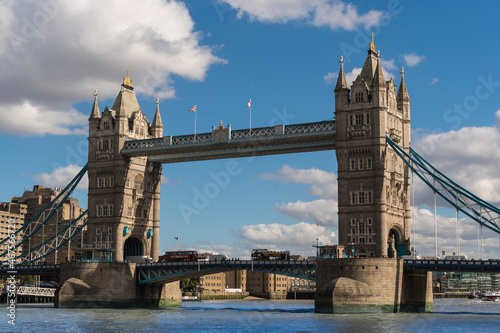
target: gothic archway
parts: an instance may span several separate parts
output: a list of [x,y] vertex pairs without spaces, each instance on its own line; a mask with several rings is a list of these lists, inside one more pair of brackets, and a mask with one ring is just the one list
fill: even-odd
[[124,258],[125,258],[129,256],[142,256],[143,254],[143,248],[142,244],[140,240],[134,237],[130,237],[125,241],[124,246]]
[[408,255],[407,246],[404,244],[402,244],[400,230],[398,230],[394,228],[392,228],[389,233],[388,246],[388,250],[387,257],[392,258],[399,257],[399,258],[405,255]]

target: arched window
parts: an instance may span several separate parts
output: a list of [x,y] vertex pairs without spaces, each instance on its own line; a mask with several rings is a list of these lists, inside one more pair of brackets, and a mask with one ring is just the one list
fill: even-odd
[[143,188],[143,176],[139,174],[137,174],[134,179],[134,188],[138,190],[142,190]]

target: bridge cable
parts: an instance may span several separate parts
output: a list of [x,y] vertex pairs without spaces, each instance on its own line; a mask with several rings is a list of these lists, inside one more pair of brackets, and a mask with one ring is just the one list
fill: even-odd
[[[17,242],[15,246],[11,247],[0,254],[0,258],[6,255],[10,251],[14,250],[20,246],[28,240],[49,221],[52,217],[65,202],[79,183],[85,174],[87,170],[87,163],[67,186],[46,206],[27,223],[13,233],[14,237],[21,233],[24,237],[21,241]],[[38,220],[47,210],[50,211],[48,215],[46,215],[41,223]],[[33,230],[29,229],[28,234],[25,233],[24,230],[31,226],[35,226]],[[11,238],[10,237],[8,237],[1,241],[0,242],[0,246]]]
[[[386,135],[386,142],[394,151],[417,175],[422,181],[446,201],[482,226],[484,226],[496,233],[500,234],[500,209],[481,199],[454,182],[434,167],[410,147],[410,154],[395,143]],[[436,184],[443,188],[439,189],[426,177],[432,178]]]

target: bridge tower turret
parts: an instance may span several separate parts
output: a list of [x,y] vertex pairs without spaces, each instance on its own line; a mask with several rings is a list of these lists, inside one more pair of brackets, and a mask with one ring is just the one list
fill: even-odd
[[145,255],[158,260],[159,242],[160,187],[162,171],[161,164],[148,162],[146,157],[127,157],[120,154],[126,140],[162,137],[163,129],[158,102],[154,120],[152,126],[142,111],[136,97],[128,71],[119,92],[111,108],[106,107],[101,116],[97,104],[97,93],[89,120],[88,191],[88,224],[87,239],[89,243],[84,247],[95,260],[112,254],[113,259],[121,261],[127,256]]
[[386,134],[409,151],[410,133],[410,125],[409,98],[403,76],[398,93],[392,78],[386,82],[380,62],[380,52],[377,52],[372,36],[367,57],[360,73],[350,87],[350,97],[342,60],[339,77],[335,91],[335,114],[337,131],[336,146],[336,153],[338,164],[338,188],[339,244],[344,245],[347,253],[362,257],[392,257],[410,254],[410,235],[409,172],[407,167],[386,144]]

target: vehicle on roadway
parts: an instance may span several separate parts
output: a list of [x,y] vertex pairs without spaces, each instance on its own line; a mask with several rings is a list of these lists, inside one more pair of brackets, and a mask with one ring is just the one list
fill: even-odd
[[198,261],[198,255],[197,251],[168,251],[164,253],[164,255],[159,257],[159,261],[162,262],[170,262],[189,261]]
[[289,260],[290,255],[290,251],[272,251],[265,249],[253,249],[252,252],[251,256],[252,260]]

